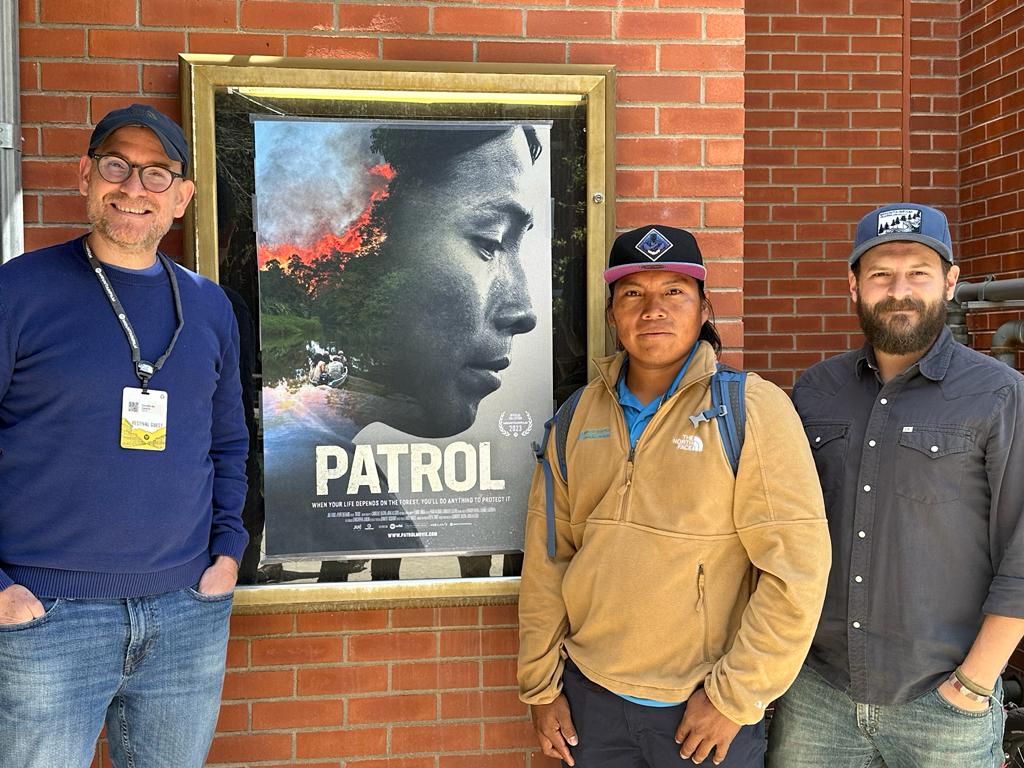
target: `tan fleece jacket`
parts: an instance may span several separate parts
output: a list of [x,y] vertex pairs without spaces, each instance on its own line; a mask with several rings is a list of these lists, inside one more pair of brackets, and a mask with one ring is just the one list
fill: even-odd
[[760,721],[765,707],[792,684],[807,653],[823,603],[831,550],[818,478],[801,423],[786,395],[776,386],[751,373],[746,382],[746,435],[737,475],[732,474],[715,421],[693,425],[688,417],[710,407],[709,381],[717,363],[712,348],[703,341],[676,392],[655,413],[630,456],[628,433],[615,391],[623,355],[598,360],[601,376],[588,385],[576,410],[566,444],[568,484],[559,472],[553,435],[547,453],[555,474],[556,558],[547,557],[544,479],[538,468],[530,494],[520,600],[519,684],[524,703],[549,704],[560,692],[564,659],[567,653],[589,679],[617,693],[666,701],[684,701],[702,684],[714,706],[737,724]]

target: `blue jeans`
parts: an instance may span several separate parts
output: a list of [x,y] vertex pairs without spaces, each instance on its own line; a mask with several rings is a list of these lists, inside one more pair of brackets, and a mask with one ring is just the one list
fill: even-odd
[[45,615],[24,623],[0,627],[0,765],[21,768],[89,768],[102,725],[106,723],[111,757],[116,768],[201,768],[216,726],[224,669],[232,595],[205,596],[188,589],[155,596],[107,600],[42,599]]
[[882,768],[999,768],[1003,762],[1002,742],[1004,718],[998,687],[989,709],[981,712],[970,712],[951,705],[935,689],[903,705],[869,705],[856,703],[843,692],[834,688],[806,665],[794,684],[777,704],[769,731],[768,768]]

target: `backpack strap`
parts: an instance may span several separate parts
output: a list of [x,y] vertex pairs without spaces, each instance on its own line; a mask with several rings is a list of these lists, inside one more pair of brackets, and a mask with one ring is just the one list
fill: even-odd
[[556,453],[560,471],[563,479],[567,480],[567,467],[566,452],[568,429],[585,386],[578,389],[559,407],[555,413],[544,425],[544,434],[541,443],[533,442],[534,454],[544,473],[547,533],[547,555],[553,558],[556,553],[555,522],[553,491],[553,472],[546,454],[552,427],[556,427]]
[[712,403],[711,407],[689,418],[695,428],[702,421],[717,420],[726,456],[735,475],[738,470],[739,459],[745,438],[745,390],[746,372],[737,370],[719,363],[710,381],[711,399]]

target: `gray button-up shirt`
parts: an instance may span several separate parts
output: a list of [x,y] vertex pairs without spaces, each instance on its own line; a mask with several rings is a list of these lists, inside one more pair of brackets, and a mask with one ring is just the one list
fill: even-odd
[[797,382],[792,396],[805,428],[821,481],[833,548],[833,561],[823,613],[807,660],[810,667],[859,703],[888,704],[906,702],[938,686],[967,655],[986,613],[1024,618],[1024,376],[1004,364],[961,345],[946,328],[916,365],[882,385],[870,347],[840,355],[810,368]]

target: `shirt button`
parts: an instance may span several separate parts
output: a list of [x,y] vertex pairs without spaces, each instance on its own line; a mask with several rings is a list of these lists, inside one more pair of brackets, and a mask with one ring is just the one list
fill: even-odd
[[879,400],[880,404],[885,405],[889,402],[888,401],[886,397],[885,399],[884,397]]
[[855,629],[859,629],[861,626],[860,622],[856,621],[855,620],[852,624],[852,625]]
[[871,490],[871,486],[869,485],[865,485],[862,489],[866,492],[870,492]]
[[871,439],[868,443],[869,447],[875,447],[876,445],[876,441],[872,440]]
[[817,437],[815,437],[815,443],[820,443],[821,441],[821,437],[819,436]]
[[934,445],[930,447],[930,451],[933,453],[935,453],[939,451],[938,446]]
[[863,579],[860,575],[854,577],[854,579],[856,583],[862,583]]
[[866,537],[866,535],[865,531],[861,530],[862,531],[858,531],[858,537],[862,539]]

